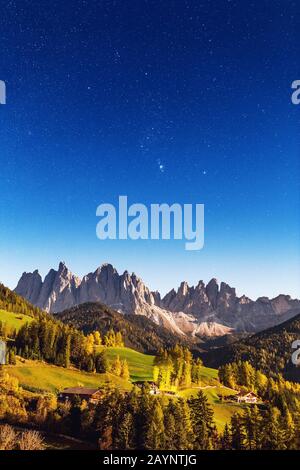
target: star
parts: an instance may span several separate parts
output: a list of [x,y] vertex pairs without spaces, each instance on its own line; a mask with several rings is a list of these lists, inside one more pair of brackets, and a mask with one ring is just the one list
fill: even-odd
[[162,173],[164,173],[165,169],[165,165],[162,163],[160,159],[158,159],[157,162],[159,171]]

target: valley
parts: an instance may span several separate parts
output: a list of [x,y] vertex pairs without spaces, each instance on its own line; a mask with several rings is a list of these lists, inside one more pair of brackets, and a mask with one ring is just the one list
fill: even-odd
[[[263,428],[275,425],[281,429],[282,436],[287,425],[285,420],[292,420],[291,435],[275,445],[285,447],[298,445],[298,423],[300,388],[295,382],[287,382],[279,375],[290,339],[298,335],[298,317],[263,332],[248,336],[215,337],[206,342],[202,339],[186,339],[142,315],[122,314],[99,302],[88,302],[55,315],[40,310],[2,286],[0,292],[0,313],[1,338],[7,343],[7,363],[0,368],[0,417],[2,421],[40,430],[45,436],[62,435],[95,445],[98,438],[100,448],[115,446],[148,446],[157,449],[156,438],[151,432],[152,426],[161,426],[165,433],[161,435],[161,445],[173,449],[175,445],[191,448],[249,448],[246,440],[238,444],[234,440],[235,427],[247,436],[247,420],[256,419],[261,438],[257,445],[268,448],[269,444]],[[263,347],[277,345],[278,361],[268,363]],[[96,403],[80,398],[81,389],[85,395],[91,390],[100,394]],[[132,433],[132,444],[121,441],[124,426],[128,426]],[[74,390],[75,398],[62,402],[60,396]],[[140,414],[144,414],[145,429],[139,424]],[[106,442],[108,430],[113,433],[108,444]],[[194,431],[199,424],[201,438]],[[250,394],[254,400],[248,402],[245,397]],[[169,434],[173,436],[168,445],[166,439]],[[103,422],[111,423],[103,428]],[[181,443],[175,444],[177,437]]]
[[[131,390],[135,381],[153,381],[154,355],[144,354],[127,347],[113,347],[95,346],[96,352],[104,352],[110,365],[117,357],[127,361],[130,374],[130,381],[125,380],[111,373],[91,373],[79,370],[74,367],[67,368],[61,367],[38,360],[27,359],[17,356],[15,365],[6,365],[5,369],[11,377],[17,379],[20,387],[32,394],[57,393],[67,387],[89,387],[93,388],[106,387],[115,387],[124,393]],[[236,411],[242,411],[244,407],[235,403],[229,404],[221,403],[219,395],[232,395],[237,392],[221,385],[218,379],[218,370],[202,366],[201,371],[201,385],[193,385],[189,387],[177,389],[174,399],[181,397],[187,399],[197,394],[199,390],[203,390],[214,410],[218,430],[222,429]],[[15,326],[15,313],[0,310],[0,322]],[[26,321],[31,322],[34,318],[27,316],[22,316],[22,324],[16,326],[21,327]]]
[[[134,351],[124,348],[112,348],[106,352],[108,356],[112,361],[118,354],[120,358],[128,360],[131,373],[131,381],[128,382],[110,373],[100,374],[89,373],[73,369],[67,369],[43,363],[38,361],[26,360],[18,357],[16,365],[6,365],[4,369],[8,372],[9,376],[18,380],[20,386],[26,391],[34,395],[37,394],[51,393],[56,394],[65,388],[72,387],[88,387],[92,388],[107,387],[115,387],[122,392],[129,392],[132,388],[135,381],[154,380],[151,374],[153,357],[144,357],[145,362],[141,362],[141,358],[137,358]],[[216,424],[219,431],[223,430],[226,423],[229,423],[232,415],[236,412],[242,412],[246,406],[235,403],[221,403],[219,396],[233,395],[238,392],[221,385],[217,377],[217,370],[203,367],[202,374],[202,381],[203,385],[180,389],[175,396],[170,398],[166,394],[166,399],[175,399],[180,397],[186,399],[196,396],[200,389],[202,390],[213,408]]]

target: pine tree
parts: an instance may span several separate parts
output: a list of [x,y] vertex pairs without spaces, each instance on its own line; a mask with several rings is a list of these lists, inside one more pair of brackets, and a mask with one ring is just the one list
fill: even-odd
[[86,352],[88,355],[93,353],[94,349],[95,339],[94,334],[89,334],[86,338]]
[[70,352],[71,338],[69,334],[64,338],[64,349],[63,353],[64,355],[64,367],[69,368],[70,364],[70,360],[71,350]]
[[244,445],[245,435],[241,416],[237,413],[236,413],[231,417],[230,434],[231,432],[232,448],[234,450],[240,450],[244,449]]
[[112,373],[117,376],[121,376],[122,366],[119,355],[117,355],[117,356],[113,362],[111,366],[111,373]]
[[261,422],[262,420],[258,410],[257,405],[247,409],[244,414],[242,423],[243,422],[245,437],[244,444],[245,442],[245,448],[249,450],[257,450],[261,448],[261,442],[262,438],[261,433]]
[[125,450],[132,449],[134,444],[134,422],[132,414],[128,411],[121,415],[120,423],[116,431],[115,441],[115,445],[116,449],[123,449]]
[[178,448],[176,446],[175,448],[175,444],[177,433],[177,428],[174,415],[171,410],[169,406],[166,411],[164,420],[165,432],[165,449],[170,450],[174,450]]
[[196,397],[189,400],[189,405],[191,409],[191,413],[194,436],[195,436],[194,443],[194,448],[201,450],[210,449],[212,446],[211,438],[215,430],[215,426],[213,420],[213,411],[208,402],[207,398],[201,390]]
[[138,398],[133,395],[133,401],[138,403],[135,415],[135,425],[137,430],[136,439],[137,448],[142,449],[146,449],[148,427],[152,416],[152,402],[150,394],[149,395],[150,388],[148,384],[145,384],[142,388],[141,392]]
[[115,336],[115,346],[118,347],[123,347],[124,345],[123,338],[121,332],[117,332]]
[[151,416],[149,420],[149,423],[146,436],[146,440],[145,445],[146,449],[159,450],[164,448],[165,435],[164,418],[163,410],[159,401],[155,399],[151,412]]
[[221,449],[224,450],[230,450],[231,448],[231,435],[229,427],[227,423],[226,422],[224,429],[221,439]]
[[104,337],[104,345],[108,347],[114,347],[116,345],[116,341],[115,332],[112,330],[114,329],[110,329]]
[[287,408],[284,415],[282,419],[283,439],[284,444],[287,450],[288,449],[294,449],[295,447],[296,428],[295,423],[291,414]]
[[280,424],[280,411],[275,407],[269,406],[264,422],[264,429],[262,441],[262,448],[266,450],[280,450],[285,449],[284,439],[284,435],[283,430]]
[[96,332],[95,330],[93,334],[94,336],[94,343],[97,347],[98,346],[102,344],[102,341],[100,333],[97,329]]
[[194,434],[191,415],[191,409],[185,399],[179,399],[174,405],[174,414],[176,425],[175,449],[182,450],[188,450],[193,448],[194,438]]
[[114,390],[107,390],[102,401],[97,405],[94,416],[93,428],[95,429],[98,435],[101,449],[108,449],[117,448],[117,445],[119,437],[120,418],[122,414],[124,403],[121,393],[116,389]]
[[102,353],[97,354],[95,360],[95,368],[98,373],[106,373],[109,367],[108,362],[106,357],[105,352],[100,352]]
[[120,375],[124,380],[129,381],[130,379],[130,374],[128,364],[125,358],[122,362],[121,360],[121,371]]

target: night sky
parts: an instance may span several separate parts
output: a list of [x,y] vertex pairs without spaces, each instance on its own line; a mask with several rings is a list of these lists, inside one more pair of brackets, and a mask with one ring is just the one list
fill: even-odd
[[[13,288],[22,272],[39,268],[43,275],[62,260],[79,276],[91,271],[104,262],[111,262],[117,269],[137,272],[151,288],[165,292],[185,279],[192,284],[215,277],[236,286],[238,293],[254,297],[284,293],[300,297],[299,135],[300,107],[291,103],[291,82],[300,78],[300,2],[295,0],[186,1],[182,0],[40,1],[1,1],[0,32],[0,77],[7,85],[7,104],[0,107],[0,281]],[[184,241],[101,241],[96,238],[96,207],[103,202],[117,203],[118,195],[128,195],[129,203],[205,203],[205,248],[198,252],[184,251]]]

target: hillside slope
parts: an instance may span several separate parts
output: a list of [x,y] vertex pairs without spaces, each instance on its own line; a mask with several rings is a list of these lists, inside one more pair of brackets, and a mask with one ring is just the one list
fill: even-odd
[[33,305],[28,301],[24,298],[3,285],[4,284],[0,284],[0,309],[7,311],[26,315],[33,316],[37,315],[40,311],[40,309]]
[[178,343],[188,343],[182,337],[171,332],[165,328],[156,324],[146,317],[138,315],[124,315],[98,302],[96,303],[88,303],[77,306],[55,315],[56,318],[81,330],[86,334],[98,329],[102,335],[106,334],[110,328],[121,332],[126,346],[148,354],[157,352],[161,348],[171,347]]
[[130,348],[124,347],[111,347],[105,348],[98,346],[97,348],[99,351],[104,350],[107,358],[111,364],[118,355],[122,360],[126,360],[129,368],[130,377],[132,381],[153,381],[153,372],[154,360],[155,356],[141,353]]
[[1,284],[0,285],[0,336],[8,337],[16,331],[17,331],[26,323],[30,323],[36,317],[42,313],[39,309],[31,304],[26,300],[8,288]]
[[286,379],[300,382],[300,367],[296,367],[291,361],[291,357],[293,352],[292,345],[293,341],[300,339],[300,314],[296,317],[276,326],[256,334],[230,345],[215,349],[201,355],[205,363],[213,367],[218,367],[223,364],[240,360],[247,360],[256,368],[268,374],[273,373],[283,373]]
[[[132,383],[110,373],[101,374],[84,372],[73,368],[68,369],[44,363],[40,361],[17,358],[17,364],[4,367],[11,377],[18,379],[19,383],[25,390],[36,393],[51,392],[55,394],[67,387],[86,386],[84,387],[94,388],[106,386],[115,387],[124,392],[128,391],[132,389]],[[221,385],[218,379],[218,371],[207,367],[202,367],[201,376],[201,386],[192,386],[189,388],[183,388],[177,391],[176,396],[166,396],[166,399],[176,399],[179,397],[186,399],[196,395],[201,388],[207,397],[214,411],[214,418],[218,429],[221,431],[234,413],[243,411],[247,405],[241,405],[237,403],[230,403],[221,401],[219,396],[234,395],[235,391]],[[121,359],[126,359],[129,365],[132,382],[136,380],[151,380],[154,356],[147,356],[127,348],[106,348],[108,360],[112,361],[118,354]]]
[[5,329],[7,327],[9,331],[13,330],[18,331],[25,323],[29,323],[34,320],[32,316],[11,312],[5,311],[7,310],[0,309],[0,336],[1,334],[1,329]]
[[96,388],[108,384],[116,387],[124,391],[128,391],[132,388],[132,384],[119,377],[109,373],[100,374],[81,371],[77,369],[68,369],[49,364],[39,361],[18,359],[16,365],[9,365],[5,367],[10,376],[18,379],[19,383],[24,389],[32,391],[49,391],[55,393],[67,387],[83,386],[92,388]]

